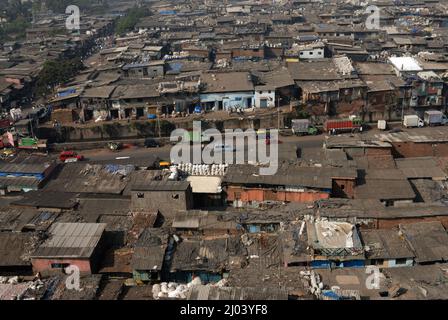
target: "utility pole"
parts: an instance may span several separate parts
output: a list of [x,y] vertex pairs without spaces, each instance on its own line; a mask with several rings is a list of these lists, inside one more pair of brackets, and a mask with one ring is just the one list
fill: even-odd
[[278,96],[277,99],[277,116],[278,120],[277,123],[278,121],[277,127],[278,125],[278,132],[280,129],[280,96]]
[[159,108],[159,104],[158,102],[158,106],[156,110],[156,116],[157,120],[158,134],[160,139],[161,137],[161,132],[160,121],[160,117],[161,111],[159,114],[158,110]]

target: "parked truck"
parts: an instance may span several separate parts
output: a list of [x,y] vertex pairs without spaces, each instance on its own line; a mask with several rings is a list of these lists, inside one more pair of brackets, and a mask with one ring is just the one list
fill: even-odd
[[362,120],[358,118],[354,118],[350,119],[343,119],[327,120],[324,125],[324,130],[330,134],[334,133],[345,132],[351,132],[362,131],[363,126],[362,124]]
[[447,117],[443,114],[443,112],[435,110],[429,110],[424,112],[424,123],[429,126],[440,125],[445,125],[447,121]]
[[292,132],[296,135],[317,135],[319,132],[317,128],[313,125],[311,123],[309,119],[293,119],[292,122]]
[[405,115],[403,119],[403,124],[406,128],[415,127],[423,127],[425,122],[416,115]]

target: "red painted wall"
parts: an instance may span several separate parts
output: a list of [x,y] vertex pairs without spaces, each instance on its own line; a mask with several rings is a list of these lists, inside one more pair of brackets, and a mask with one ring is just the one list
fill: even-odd
[[54,271],[59,270],[51,268],[51,264],[56,263],[75,265],[79,268],[81,273],[91,274],[91,265],[89,260],[79,259],[54,259],[40,258],[32,259],[33,272],[43,272]]

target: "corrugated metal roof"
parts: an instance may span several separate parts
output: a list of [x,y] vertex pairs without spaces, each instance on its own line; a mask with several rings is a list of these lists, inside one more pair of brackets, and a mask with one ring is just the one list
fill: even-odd
[[29,173],[40,174],[44,172],[48,167],[50,165],[44,163],[38,164],[20,164],[4,163],[0,163],[0,172],[9,173]]
[[21,206],[25,206],[45,208],[52,208],[69,209],[74,207],[76,203],[76,198],[77,194],[65,192],[54,192],[36,191],[32,191],[26,193],[23,198],[19,200],[12,203],[12,205]]
[[416,255],[416,261],[419,263],[443,261],[448,261],[448,235],[442,224],[436,220],[432,222],[424,222],[400,225],[400,229],[402,230]]
[[244,165],[229,166],[227,173],[224,178],[224,182],[230,183],[243,184],[245,185],[250,184],[275,185],[282,186],[290,186],[307,187],[325,189],[332,189],[332,178],[341,178],[354,179],[358,176],[356,170],[352,168],[340,168],[308,167],[302,167],[288,166],[280,167],[275,175],[259,175],[259,168],[255,166]]
[[34,177],[0,177],[0,187],[19,187],[24,188],[37,189],[42,180]]
[[187,181],[151,181],[144,185],[137,185],[133,186],[132,190],[135,191],[185,191],[190,185],[191,184]]
[[25,252],[29,247],[31,243],[31,235],[26,233],[6,232],[0,232],[0,266],[27,266],[31,265],[30,262],[22,258]]
[[412,158],[394,159],[397,166],[403,173],[406,178],[431,178],[441,180],[446,179],[446,174],[442,170],[437,164],[434,158],[430,157],[424,158]]
[[51,235],[49,239],[38,248],[33,257],[65,257],[88,258],[91,256],[103,233],[106,226],[106,223],[55,223],[50,230]]

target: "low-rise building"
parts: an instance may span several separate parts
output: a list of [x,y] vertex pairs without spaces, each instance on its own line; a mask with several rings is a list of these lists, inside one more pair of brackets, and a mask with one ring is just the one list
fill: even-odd
[[134,210],[139,211],[143,210],[158,211],[165,217],[172,217],[179,211],[183,211],[193,209],[193,197],[191,185],[188,181],[151,181],[144,185],[133,185],[131,193],[131,208]]
[[77,267],[82,274],[88,274],[95,273],[99,265],[102,252],[106,245],[104,235],[104,230],[107,224],[101,223],[54,223],[49,231],[49,238],[42,244],[41,244],[31,256],[33,271],[43,274],[48,274],[64,272],[67,267],[73,266]]

